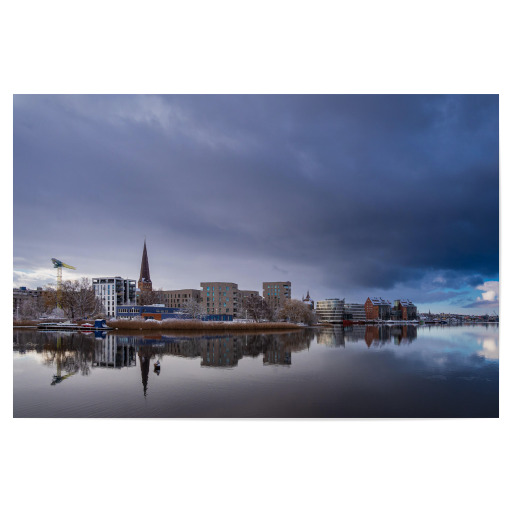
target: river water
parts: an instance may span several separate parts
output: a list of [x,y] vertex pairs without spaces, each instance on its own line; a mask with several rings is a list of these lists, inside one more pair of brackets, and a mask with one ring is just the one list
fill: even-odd
[[[13,336],[13,417],[203,417],[331,418],[495,417],[499,415],[499,392],[498,327],[493,325],[443,326],[405,326],[354,326],[350,328],[324,328],[272,334],[247,334],[171,335],[167,333],[136,334],[128,333],[62,333],[15,329]],[[154,367],[159,360],[160,370]]]

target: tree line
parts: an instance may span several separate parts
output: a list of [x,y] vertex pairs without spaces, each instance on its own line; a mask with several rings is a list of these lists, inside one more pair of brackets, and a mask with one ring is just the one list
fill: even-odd
[[[83,320],[106,315],[101,299],[95,295],[94,288],[88,278],[83,278],[73,281],[63,281],[59,300],[56,288],[48,286],[38,297],[29,297],[21,303],[18,313],[20,319],[36,319],[47,316],[64,317],[73,320]],[[256,322],[269,321],[286,321],[311,325],[316,323],[316,315],[309,305],[299,300],[291,299],[285,300],[280,308],[275,307],[261,296],[250,296],[242,299],[239,315]],[[181,310],[192,319],[199,319],[207,314],[205,306],[200,300],[190,299],[182,305]],[[137,297],[137,304],[146,305],[164,303],[163,290],[154,290],[152,291],[141,291]]]

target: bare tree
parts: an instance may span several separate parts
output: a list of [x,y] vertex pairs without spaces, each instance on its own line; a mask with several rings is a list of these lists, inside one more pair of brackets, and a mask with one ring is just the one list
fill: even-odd
[[100,299],[96,297],[94,289],[87,277],[82,279],[73,281],[64,281],[62,284],[60,305],[65,315],[71,319],[83,319],[100,314],[104,314],[104,308]]
[[163,290],[142,290],[137,293],[137,305],[143,305],[160,304],[164,302]]
[[242,307],[247,313],[248,317],[258,322],[262,320],[273,320],[273,311],[268,302],[261,297],[262,296],[256,295],[258,296],[251,296],[245,297],[242,301]]
[[40,297],[29,297],[22,301],[19,310],[19,314],[20,318],[24,319],[37,319],[45,313],[44,300]]
[[187,301],[186,301],[180,309],[193,319],[197,319],[200,318],[206,314],[206,309],[202,302],[195,298],[191,298]]
[[309,305],[299,300],[291,299],[287,299],[284,303],[278,315],[281,319],[290,321],[296,323],[303,323],[310,325],[316,323],[316,316],[313,310],[309,306]]

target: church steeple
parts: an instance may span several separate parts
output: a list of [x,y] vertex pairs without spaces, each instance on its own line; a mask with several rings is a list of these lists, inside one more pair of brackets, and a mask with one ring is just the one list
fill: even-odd
[[150,276],[149,266],[147,253],[146,242],[146,238],[144,241],[144,245],[142,258],[141,265],[140,275],[138,283],[138,288],[142,291],[146,290],[151,292],[152,288],[152,284]]

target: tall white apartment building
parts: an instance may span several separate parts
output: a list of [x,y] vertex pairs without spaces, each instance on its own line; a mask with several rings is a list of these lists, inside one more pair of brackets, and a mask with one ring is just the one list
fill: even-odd
[[122,305],[134,305],[136,300],[135,289],[136,291],[136,280],[126,279],[117,276],[115,277],[103,277],[93,278],[92,281],[96,297],[100,298],[104,307],[105,314],[109,317],[114,317],[116,314],[116,307]]

